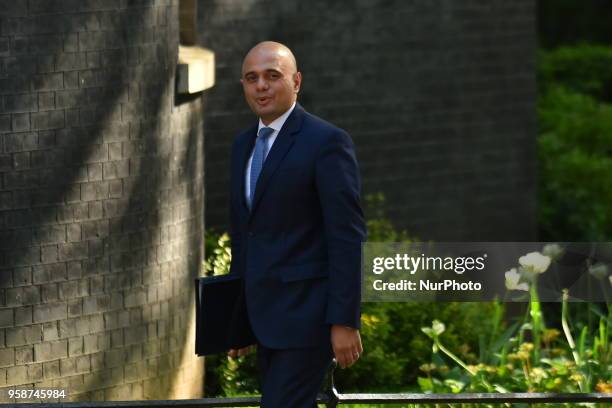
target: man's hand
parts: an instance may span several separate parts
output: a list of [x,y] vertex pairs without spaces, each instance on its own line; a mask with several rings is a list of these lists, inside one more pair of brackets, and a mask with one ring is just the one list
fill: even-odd
[[342,369],[352,366],[359,358],[363,351],[359,330],[351,327],[339,325],[332,325],[331,330],[331,341],[336,360]]
[[243,348],[237,349],[230,349],[227,354],[230,357],[234,358],[243,356],[248,354],[254,351],[256,346],[252,345]]

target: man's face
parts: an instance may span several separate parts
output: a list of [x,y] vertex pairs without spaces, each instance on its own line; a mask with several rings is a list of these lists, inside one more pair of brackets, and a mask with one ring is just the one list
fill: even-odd
[[288,110],[295,101],[300,87],[301,79],[301,74],[297,72],[290,56],[282,51],[272,48],[263,48],[249,53],[243,63],[241,80],[246,100],[253,112],[261,118],[264,124],[268,124]]

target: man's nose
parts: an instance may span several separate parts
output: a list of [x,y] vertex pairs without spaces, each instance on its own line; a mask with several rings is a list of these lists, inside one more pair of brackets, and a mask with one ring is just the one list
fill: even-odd
[[268,85],[268,82],[263,77],[259,77],[256,84],[258,90],[263,90],[267,89]]

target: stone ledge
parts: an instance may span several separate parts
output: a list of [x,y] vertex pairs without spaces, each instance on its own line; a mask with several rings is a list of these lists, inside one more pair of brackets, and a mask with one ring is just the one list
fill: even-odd
[[177,79],[177,92],[184,94],[191,94],[203,91],[214,86],[215,80],[215,54],[210,50],[204,48],[193,46],[179,46],[178,64],[176,73]]

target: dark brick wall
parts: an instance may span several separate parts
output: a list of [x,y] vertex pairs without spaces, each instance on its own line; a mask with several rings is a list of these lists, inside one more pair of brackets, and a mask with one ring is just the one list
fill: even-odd
[[217,83],[207,99],[206,119],[206,208],[207,226],[227,227],[228,167],[229,148],[235,134],[254,120],[242,98],[239,81],[241,60],[248,49],[258,41],[269,39],[284,42],[293,49],[304,77],[300,101],[306,109],[348,130],[355,141],[362,171],[365,194],[384,192],[387,213],[395,224],[422,238],[440,240],[535,240],[536,131],[535,116],[535,0],[448,1],[436,0],[322,1],[271,0],[243,1],[204,0],[199,3],[200,43],[214,50],[217,58]]
[[0,0],[0,402],[8,398],[5,388],[65,388],[72,400],[165,398],[201,395],[201,361],[192,356],[192,283],[201,266],[203,222],[203,119],[201,98],[175,100],[174,81],[178,44],[178,0]]

